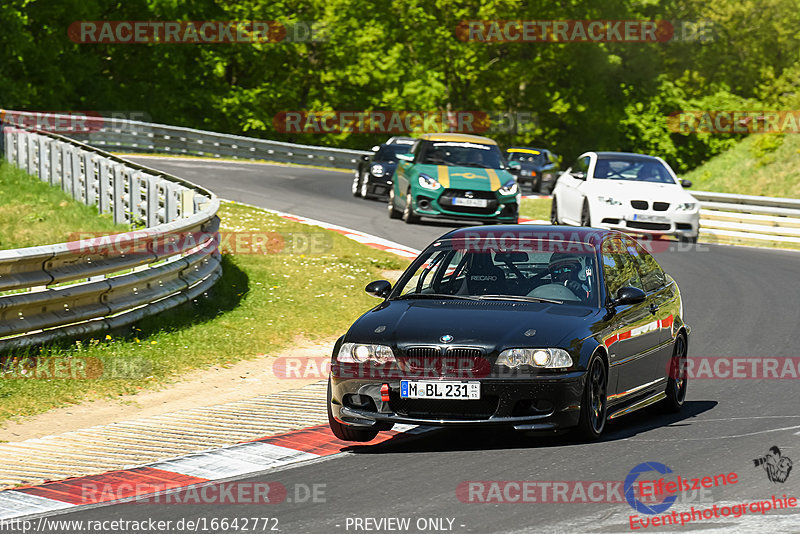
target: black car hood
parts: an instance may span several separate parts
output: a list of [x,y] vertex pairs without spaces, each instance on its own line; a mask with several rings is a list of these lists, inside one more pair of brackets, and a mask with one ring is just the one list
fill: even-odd
[[590,335],[588,325],[594,322],[600,310],[579,306],[542,303],[530,303],[503,301],[433,300],[395,300],[386,302],[365,314],[354,323],[346,337],[346,341],[383,343],[399,347],[414,345],[442,344],[441,337],[446,334],[454,337],[449,345],[481,346],[491,351],[509,347],[560,347],[572,340]]

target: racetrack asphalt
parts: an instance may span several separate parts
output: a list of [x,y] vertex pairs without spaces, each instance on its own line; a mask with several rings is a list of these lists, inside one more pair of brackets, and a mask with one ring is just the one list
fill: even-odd
[[[338,455],[246,478],[239,482],[281,482],[288,490],[286,502],[264,505],[122,503],[58,514],[50,519],[92,520],[141,519],[172,520],[205,518],[207,526],[215,518],[277,517],[277,528],[284,533],[384,532],[631,532],[630,515],[639,515],[625,502],[605,503],[564,502],[542,503],[540,485],[535,503],[470,503],[460,500],[456,490],[466,481],[623,481],[634,467],[644,462],[660,462],[682,477],[693,478],[735,472],[738,482],[704,492],[685,492],[667,513],[726,506],[783,496],[800,496],[800,472],[791,472],[786,482],[772,482],[754,460],[765,455],[772,446],[778,446],[785,457],[800,461],[800,381],[789,379],[701,379],[690,381],[686,405],[680,415],[664,415],[648,408],[610,423],[601,441],[587,445],[563,436],[528,436],[511,431],[446,429],[372,446],[353,446]],[[691,357],[795,357],[800,319],[800,254],[784,251],[699,244],[657,253],[658,262],[680,283],[687,321],[693,328],[688,351]],[[453,227],[445,222],[410,225],[387,217],[385,203],[354,198],[350,192],[352,174],[300,167],[176,159],[130,157],[136,161],[206,186],[223,198],[300,215],[359,230],[420,249]],[[800,532],[800,515],[796,508],[692,522],[683,527],[667,527],[669,531],[746,532]],[[392,524],[364,522],[365,518],[410,518],[409,529],[391,529]],[[305,489],[314,485],[325,490],[314,503],[302,499]],[[437,531],[427,518],[444,518]],[[215,531],[240,532],[241,528]]]

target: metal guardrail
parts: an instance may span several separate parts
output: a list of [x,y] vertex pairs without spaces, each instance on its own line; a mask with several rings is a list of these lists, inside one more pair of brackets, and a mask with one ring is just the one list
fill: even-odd
[[[88,144],[109,150],[209,157],[226,157],[248,160],[259,160],[340,168],[354,169],[360,157],[371,152],[294,144],[137,121],[108,119],[88,116],[76,121],[71,116],[2,111],[8,120],[19,124],[25,118],[48,121],[53,125],[55,120],[61,118],[60,129],[73,125],[68,130],[70,137],[82,140]],[[800,243],[800,237],[795,230],[800,218],[800,200],[696,191],[691,192],[701,203],[701,233],[738,239],[790,243]]]
[[55,125],[55,121],[60,119],[59,131],[67,132],[69,137],[106,150],[211,157],[217,158],[224,157],[248,160],[259,160],[350,169],[355,167],[360,156],[370,154],[372,152],[287,143],[138,121],[109,119],[87,116],[79,120],[67,115],[51,115],[9,111],[3,111],[7,120],[22,125],[27,117],[29,123],[42,123],[52,119],[49,125]]
[[800,244],[800,199],[768,197],[699,191],[691,191],[692,195],[701,203],[701,234],[724,237],[736,241],[764,241],[789,244]]
[[34,131],[6,125],[3,129],[4,154],[7,161],[44,181],[61,188],[78,201],[98,206],[100,213],[111,213],[116,222],[145,226],[142,230],[100,238],[93,238],[58,244],[0,251],[0,351],[51,341],[59,337],[84,335],[129,324],[196,298],[210,288],[221,275],[220,255],[216,248],[219,200],[212,192],[174,176],[132,163],[72,139],[41,131]]

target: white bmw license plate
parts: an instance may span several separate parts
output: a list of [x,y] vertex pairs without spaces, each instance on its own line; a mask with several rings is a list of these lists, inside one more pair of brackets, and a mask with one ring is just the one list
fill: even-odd
[[482,208],[487,207],[488,203],[488,199],[474,199],[456,197],[452,199],[452,204],[457,206],[472,207],[478,207]]
[[418,381],[402,380],[400,394],[401,398],[418,399],[442,399],[465,400],[476,400],[480,399],[480,382],[434,381]]
[[634,213],[633,218],[634,221],[652,222],[657,223],[669,223],[670,221],[668,218],[660,216],[636,214]]

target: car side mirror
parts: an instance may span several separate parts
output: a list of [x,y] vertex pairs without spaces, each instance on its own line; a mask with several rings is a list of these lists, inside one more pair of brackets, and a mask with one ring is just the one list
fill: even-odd
[[582,171],[574,171],[570,173],[573,177],[579,180],[586,180],[586,173]]
[[520,168],[515,166],[513,167],[508,167],[507,166],[506,171],[513,175],[518,177],[520,174]]
[[377,152],[380,148],[380,146],[378,145],[376,145],[371,148],[371,149],[373,152]]
[[688,188],[692,187],[693,183],[690,180],[686,179],[681,179],[680,183],[683,188]]
[[366,293],[372,296],[385,299],[389,294],[391,290],[391,282],[384,280],[379,280],[371,282],[365,288]]
[[620,288],[617,292],[616,299],[613,299],[612,306],[635,304],[641,303],[645,300],[646,296],[645,292],[641,289],[629,286]]

